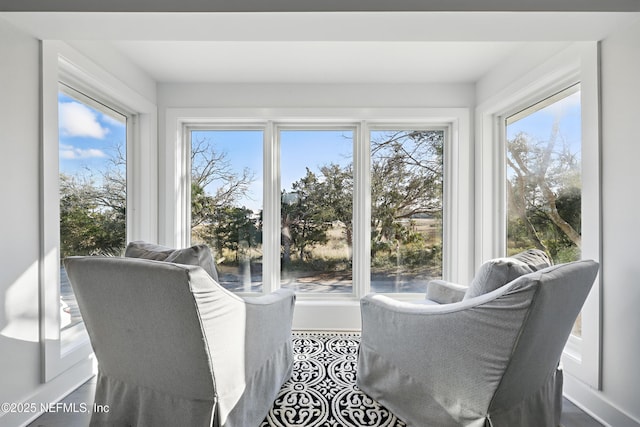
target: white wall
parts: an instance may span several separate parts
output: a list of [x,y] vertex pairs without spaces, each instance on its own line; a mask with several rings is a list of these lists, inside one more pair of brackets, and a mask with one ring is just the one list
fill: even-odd
[[500,93],[514,78],[525,75],[533,68],[538,66],[552,56],[560,52],[570,46],[570,43],[564,42],[536,42],[534,43],[529,43],[522,49],[517,50],[510,56],[509,60],[502,63],[496,68],[482,78],[476,85],[476,105],[480,105],[484,102]]
[[140,96],[151,103],[155,103],[156,99],[156,82],[121,53],[114,48],[108,43],[98,43],[87,41],[75,40],[66,42],[70,46],[80,52],[98,66],[108,71],[110,75],[122,81],[125,81],[129,87],[134,89],[135,96]]
[[223,107],[227,108],[238,107],[250,108],[255,107],[356,107],[471,107],[474,103],[475,93],[473,84],[305,84],[254,84],[158,84],[158,106],[160,111],[168,107],[177,107],[190,108]]
[[[46,384],[41,384],[41,368],[39,326],[39,262],[40,242],[39,215],[39,157],[40,145],[39,42],[31,37],[22,34],[0,19],[0,91],[2,98],[0,105],[0,192],[3,204],[0,210],[0,310],[0,402],[14,403],[29,402],[47,403],[55,401],[89,376],[92,371],[92,364],[89,359],[80,364],[72,371],[68,371]],[[16,426],[33,416],[29,412],[4,414],[0,413],[0,426]]]
[[640,422],[640,372],[639,366],[640,349],[640,265],[636,256],[640,234],[638,223],[640,210],[640,200],[637,195],[637,186],[640,181],[640,170],[638,163],[640,156],[640,21],[630,27],[619,31],[603,41],[601,45],[602,116],[602,160],[603,240],[603,369],[603,387],[602,396]]

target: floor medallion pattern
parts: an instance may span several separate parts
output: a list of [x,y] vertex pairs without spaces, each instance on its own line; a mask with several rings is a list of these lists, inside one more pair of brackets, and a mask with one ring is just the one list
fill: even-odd
[[407,426],[384,407],[360,391],[355,384],[359,338],[358,333],[342,333],[294,332],[293,337],[294,364],[292,376],[282,387],[272,408],[260,427],[402,427]]

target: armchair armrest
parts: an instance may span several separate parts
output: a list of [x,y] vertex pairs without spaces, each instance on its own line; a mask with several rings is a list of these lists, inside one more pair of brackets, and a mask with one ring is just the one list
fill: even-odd
[[468,288],[468,286],[458,284],[442,280],[433,280],[427,283],[427,287],[426,298],[440,304],[445,304],[458,302],[462,300]]
[[295,298],[294,292],[290,290],[279,290],[267,295],[256,297],[242,298],[228,291],[218,284],[200,267],[184,266],[189,271],[191,278],[190,284],[200,316],[214,378],[220,417],[220,425],[225,425],[228,417],[235,417],[249,414],[247,419],[233,421],[230,425],[256,425],[254,421],[247,420],[263,419],[266,414],[255,413],[264,405],[255,403],[274,397],[283,383],[290,375],[293,364],[293,356],[291,344],[291,329]]
[[257,369],[263,365],[268,355],[275,356],[279,351],[283,351],[284,347],[291,348],[291,332],[293,315],[296,297],[294,291],[287,289],[279,289],[269,294],[256,297],[244,297],[246,313],[246,342],[247,350],[244,356],[248,367]]

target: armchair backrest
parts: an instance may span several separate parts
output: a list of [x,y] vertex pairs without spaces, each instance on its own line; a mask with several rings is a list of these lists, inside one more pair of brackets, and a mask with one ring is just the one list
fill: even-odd
[[100,364],[100,370],[115,378],[154,390],[191,399],[210,400],[214,398],[214,386],[209,352],[198,312],[198,306],[192,291],[194,282],[212,282],[201,268],[148,260],[110,257],[70,257],[65,262],[65,267],[77,299],[93,347]]
[[491,408],[510,408],[542,387],[556,368],[575,321],[593,284],[598,272],[598,262],[585,260],[550,267],[518,278],[513,282],[523,286],[514,286],[512,292],[516,292],[534,281],[537,285],[527,315],[513,348],[509,363],[491,403]]

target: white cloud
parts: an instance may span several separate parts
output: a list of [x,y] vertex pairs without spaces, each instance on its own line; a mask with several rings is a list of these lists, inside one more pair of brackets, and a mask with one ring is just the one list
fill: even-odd
[[97,119],[97,114],[85,105],[75,102],[65,102],[59,104],[59,124],[61,132],[66,136],[75,137],[90,137],[98,139],[103,139],[110,130],[101,126]]
[[78,159],[99,158],[103,158],[107,157],[107,154],[101,150],[97,149],[83,149],[68,145],[61,144],[59,150],[59,154],[60,158],[67,159]]

